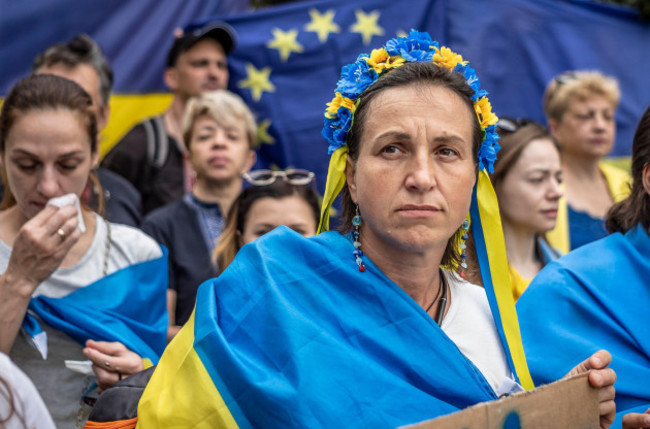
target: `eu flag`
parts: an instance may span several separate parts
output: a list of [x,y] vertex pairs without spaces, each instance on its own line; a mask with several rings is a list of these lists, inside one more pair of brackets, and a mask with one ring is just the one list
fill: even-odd
[[325,104],[333,98],[335,86],[343,66],[354,61],[359,54],[379,47],[394,36],[408,33],[412,28],[428,30],[435,39],[442,39],[445,32],[443,1],[417,0],[398,2],[390,0],[364,0],[352,2],[324,1],[300,3],[225,18],[239,33],[239,45],[229,60],[231,75],[229,89],[240,94],[257,115],[260,145],[258,167],[287,167],[306,168],[315,172],[319,182],[319,189],[323,191],[328,165],[327,144],[320,134],[322,129]]

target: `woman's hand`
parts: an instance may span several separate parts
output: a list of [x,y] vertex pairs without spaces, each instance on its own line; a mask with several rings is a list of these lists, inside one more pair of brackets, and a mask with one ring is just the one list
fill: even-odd
[[644,413],[629,413],[623,416],[623,420],[622,421],[623,425],[623,429],[641,429],[650,427],[650,408]]
[[613,423],[616,412],[616,407],[614,402],[615,394],[614,384],[616,380],[616,375],[613,369],[607,367],[611,362],[612,358],[610,353],[605,350],[600,350],[584,361],[572,369],[565,377],[565,378],[584,373],[590,372],[588,378],[591,386],[599,389],[599,397],[600,425],[602,429],[607,428]]
[[81,232],[77,227],[77,209],[73,206],[67,206],[60,208],[53,206],[47,206],[21,227],[14,241],[12,251],[6,272],[10,284],[14,284],[14,291],[25,297],[29,298],[38,285],[52,274],[59,266],[71,248],[80,238]]
[[73,245],[79,240],[81,233],[77,226],[77,210],[73,205],[61,208],[51,206],[47,206],[21,227],[14,240],[9,262],[6,270],[0,277],[0,352],[9,353],[22,323],[31,297],[36,288],[57,269]]
[[142,359],[139,355],[129,350],[121,342],[108,342],[88,340],[86,346],[83,350],[84,355],[93,362],[93,371],[95,372],[100,392],[110,387],[120,380],[132,374],[142,371],[144,367]]

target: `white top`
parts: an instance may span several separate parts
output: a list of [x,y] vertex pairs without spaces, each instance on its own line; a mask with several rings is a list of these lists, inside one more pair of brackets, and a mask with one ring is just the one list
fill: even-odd
[[[36,349],[20,333],[17,337],[10,353],[11,358],[29,377],[34,383],[44,400],[57,426],[62,428],[82,427],[90,411],[90,407],[81,402],[81,396],[88,393],[95,379],[72,371],[64,367],[64,360],[87,360],[82,353],[82,346],[63,333],[40,321],[41,328],[47,333],[48,357],[45,361]],[[94,282],[103,276],[104,264],[106,253],[107,231],[106,220],[95,214],[97,225],[93,241],[87,252],[75,266],[67,268],[59,268],[47,279],[37,287],[34,296],[43,295],[50,297],[61,297]],[[161,257],[162,253],[160,246],[151,238],[139,230],[125,225],[110,223],[111,243],[108,260],[107,275],[130,265]],[[6,270],[12,249],[0,240],[0,274]]]
[[497,331],[484,288],[469,282],[461,278],[455,273],[445,272],[449,286],[451,302],[449,309],[442,323],[441,328],[460,350],[481,372],[495,392],[506,378],[512,379],[512,374],[507,363],[507,358]]
[[10,360],[8,356],[0,352],[0,420],[4,420],[13,412],[8,420],[3,423],[5,429],[23,429],[31,428],[54,429],[54,424],[44,403],[33,384],[25,374]]

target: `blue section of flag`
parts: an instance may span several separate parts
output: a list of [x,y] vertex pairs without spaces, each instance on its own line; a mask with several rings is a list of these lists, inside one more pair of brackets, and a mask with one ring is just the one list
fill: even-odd
[[[561,377],[572,369],[574,365],[600,349],[607,349],[612,355],[611,367],[616,373],[616,405],[618,425],[611,426],[620,428],[620,417],[627,412],[644,412],[650,405],[650,338],[646,317],[650,295],[650,234],[639,224],[624,234],[616,233],[575,250],[546,266],[535,278],[517,302],[522,338],[532,377],[538,383],[544,383]],[[594,263],[595,256],[606,263]]]
[[[60,298],[52,298],[41,296],[30,299],[29,310],[54,328],[64,332],[83,345],[89,339],[100,341],[120,341],[129,349],[156,363],[164,350],[168,323],[166,303],[166,295],[168,279],[167,260],[167,250],[163,247],[163,255],[156,259],[132,265],[117,271],[89,285]],[[28,316],[23,325],[29,334],[37,334],[40,330],[35,318]]]
[[288,427],[356,427],[391,428],[447,414],[474,404],[495,399],[496,395],[480,371],[459,350],[427,313],[367,258],[365,272],[360,272],[352,254],[354,248],[349,238],[332,231],[307,239],[282,226],[241,249],[233,263],[216,279],[206,281],[198,290],[194,326],[194,348],[239,427],[283,428]]

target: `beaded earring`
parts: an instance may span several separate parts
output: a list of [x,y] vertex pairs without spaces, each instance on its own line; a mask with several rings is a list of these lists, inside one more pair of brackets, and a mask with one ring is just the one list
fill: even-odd
[[460,249],[461,249],[460,262],[460,274],[459,272],[460,277],[464,279],[466,276],[464,271],[468,266],[466,260],[467,255],[466,254],[466,247],[467,249],[466,240],[469,238],[468,233],[469,226],[469,222],[466,218],[461,226],[462,231]]
[[352,252],[356,259],[356,263],[358,264],[360,273],[365,271],[365,267],[361,258],[364,254],[360,248],[362,243],[359,240],[360,235],[359,232],[359,228],[362,223],[362,219],[359,210],[358,204],[355,204],[355,215],[352,220],[352,223],[354,227],[354,230],[352,234],[354,239],[353,243],[355,250]]

